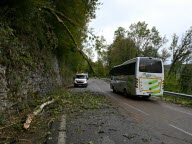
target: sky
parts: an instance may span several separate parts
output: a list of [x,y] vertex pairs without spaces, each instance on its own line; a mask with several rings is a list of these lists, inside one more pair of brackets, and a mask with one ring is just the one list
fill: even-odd
[[172,35],[175,33],[181,37],[185,32],[187,30],[192,26],[192,0],[99,0],[102,4],[96,12],[96,18],[89,23],[89,27],[94,28],[95,34],[100,36],[103,35],[107,42],[107,44],[111,44],[113,42],[114,32],[119,26],[124,27],[127,31],[130,25],[134,23],[141,22],[145,21],[148,25],[148,28],[155,26],[160,33],[161,37],[166,35],[170,43]]

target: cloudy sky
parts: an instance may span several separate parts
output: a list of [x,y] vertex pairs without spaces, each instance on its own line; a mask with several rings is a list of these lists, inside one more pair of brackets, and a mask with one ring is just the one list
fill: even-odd
[[95,29],[95,33],[98,35],[103,35],[107,41],[107,44],[111,44],[113,40],[114,31],[120,26],[128,30],[130,24],[136,23],[139,21],[145,21],[148,25],[150,29],[154,25],[159,31],[162,36],[166,35],[166,37],[170,40],[173,33],[175,33],[181,36],[182,34],[192,26],[192,0],[99,0],[102,4],[96,14],[97,18],[92,21],[89,26]]

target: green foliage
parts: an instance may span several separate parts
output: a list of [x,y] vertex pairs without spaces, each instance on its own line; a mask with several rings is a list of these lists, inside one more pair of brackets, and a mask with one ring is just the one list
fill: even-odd
[[171,55],[166,48],[163,48],[161,52],[162,52],[161,56],[160,57],[164,63]]
[[[191,58],[192,48],[191,50],[192,44],[192,26],[188,31],[187,30],[181,39],[180,41],[179,37],[175,34],[173,35],[172,42],[169,48],[172,51],[173,57],[168,74],[169,76],[166,77],[164,81],[168,83],[166,90],[176,92],[188,94],[192,94],[191,76],[192,72],[191,68],[191,64],[183,64],[190,62]],[[166,88],[166,85],[165,86]]]
[[176,97],[164,95],[163,98],[161,95],[161,99],[172,102],[178,104],[185,106],[192,107],[192,99],[184,98],[180,97]]
[[175,75],[165,75],[164,83],[164,87],[165,91],[178,92],[179,92],[180,88],[179,79],[177,79]]
[[121,38],[125,38],[126,32],[125,28],[121,27],[117,27],[119,28],[114,32],[115,39],[117,39],[117,37]]
[[101,107],[105,104],[106,104],[107,100],[102,96],[98,94],[94,94],[90,92],[78,93],[71,93],[65,89],[61,89],[63,90],[58,90],[54,92],[51,94],[49,94],[57,98],[55,104],[53,107],[60,112],[66,111],[65,112],[65,113],[70,114],[74,112],[84,112],[85,110],[94,109],[92,110],[97,109]]
[[148,24],[147,24],[144,22],[139,22],[135,24],[131,24],[130,29],[128,31],[128,38],[129,38],[134,41],[134,42],[139,49],[138,48],[137,55],[140,56],[157,57],[161,57],[164,55],[159,54],[158,50],[163,46],[166,44],[167,40],[165,37],[161,37],[158,30],[157,31],[156,27],[152,27],[151,29],[148,28]]
[[6,121],[2,116],[0,119],[0,126],[4,126],[6,122]]
[[[162,58],[164,62],[170,55],[166,48],[162,50],[162,53],[159,53],[159,49],[164,46],[167,41],[165,37],[163,37],[160,35],[158,30],[154,27],[153,26],[150,30],[147,26],[149,25],[144,22],[138,22],[138,23],[130,25],[129,30],[127,30],[123,27],[119,27],[114,33],[114,40],[112,44],[108,46],[103,46],[104,41],[102,39],[99,41],[99,45],[95,45],[97,46],[101,48],[101,47],[105,47],[105,51],[102,51],[98,48],[96,49],[99,49],[98,53],[99,57],[99,61],[96,63],[98,64],[100,68],[98,69],[102,69],[103,66],[105,67],[105,74],[109,74],[109,70],[113,68],[113,66],[118,65],[128,60],[139,56],[156,57]],[[99,63],[100,59],[103,63],[103,65]]]
[[106,69],[104,65],[103,64],[102,60],[99,59],[97,62],[95,62],[94,66],[96,74],[98,74],[96,75],[100,77],[104,77],[109,74],[106,73]]
[[137,47],[133,41],[127,38],[125,39],[119,39],[117,38],[109,48],[109,59],[110,67],[112,67],[119,64],[124,62],[125,61],[132,58],[136,57],[137,49]]
[[192,64],[186,64],[182,70],[180,78],[180,90],[182,93],[191,94],[192,94],[192,82],[191,84],[192,80]]
[[137,56],[137,52],[139,48],[139,47],[136,46],[133,40],[130,39],[125,37],[126,33],[126,30],[124,28],[120,27],[115,31],[114,35],[114,39],[113,43],[109,46],[108,46],[106,59],[107,63],[107,65],[108,69],[112,69],[113,66],[118,65],[129,59],[133,58]]
[[19,131],[23,130],[23,125],[22,121],[18,121],[14,126],[15,130]]
[[192,27],[187,31],[186,31],[184,35],[181,39],[180,44],[179,42],[179,38],[175,33],[173,36],[172,42],[170,48],[170,50],[172,50],[173,57],[171,67],[169,71],[169,75],[170,74],[172,73],[176,75],[180,69],[183,63],[186,62],[190,61],[191,57],[192,49]]

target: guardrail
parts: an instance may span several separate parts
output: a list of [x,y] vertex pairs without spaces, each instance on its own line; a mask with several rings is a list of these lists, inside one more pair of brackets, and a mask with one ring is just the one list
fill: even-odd
[[164,93],[162,94],[166,95],[179,97],[192,98],[192,95],[183,94],[179,93],[170,92],[168,91],[164,91]]

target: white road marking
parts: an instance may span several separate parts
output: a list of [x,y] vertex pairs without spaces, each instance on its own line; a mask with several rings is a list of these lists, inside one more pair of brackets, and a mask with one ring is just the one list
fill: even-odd
[[192,116],[192,113],[184,111],[171,107],[172,106],[163,105],[163,107],[165,107],[175,111],[177,111],[182,113],[187,114],[191,116]]
[[[190,112],[185,111],[174,108],[170,106],[165,105],[163,104],[162,106],[170,109],[178,112],[186,114],[192,116],[192,113]],[[192,133],[186,131],[173,125],[169,124],[169,126],[174,128],[188,135],[192,136]],[[135,107],[134,107],[131,105],[122,101],[122,103],[129,106],[130,107],[146,115],[150,115],[149,114]],[[105,94],[112,98],[117,100],[117,102],[118,100],[120,104],[121,102],[121,100],[120,100],[113,96],[109,94]],[[98,85],[97,88],[98,86],[100,90],[104,93],[104,92]]]
[[122,103],[140,112],[146,115],[150,115],[149,114],[131,105],[127,103],[123,102],[115,97],[111,95],[107,94],[109,96],[114,99],[120,103]]
[[[127,104],[129,103],[121,102],[136,110],[146,115],[150,115],[149,114],[137,108],[132,106],[133,105]],[[116,99],[117,101],[121,101],[120,100],[108,94],[105,95],[107,95],[114,99]],[[97,85],[103,93],[105,92]]]
[[59,130],[60,132],[59,133],[58,140],[58,144],[66,144],[66,116],[64,115],[61,116],[61,121]]
[[136,110],[146,115],[150,115],[149,114],[135,107],[134,107],[131,105],[127,103],[123,102],[123,103]]
[[192,134],[188,132],[177,127],[173,125],[170,124],[168,125],[178,130],[182,131],[182,132],[191,136],[192,136]]

